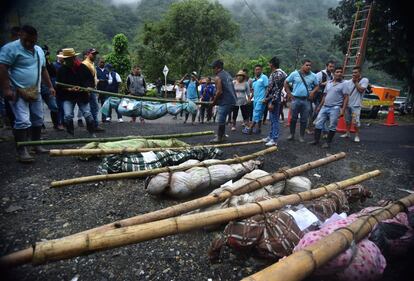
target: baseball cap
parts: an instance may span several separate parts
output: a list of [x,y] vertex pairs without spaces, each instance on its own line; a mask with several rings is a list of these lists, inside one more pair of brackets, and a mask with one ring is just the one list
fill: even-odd
[[196,71],[194,71],[190,74],[193,76],[197,77],[198,76]]
[[215,60],[214,62],[210,64],[210,67],[214,68],[216,67],[223,68],[224,64],[222,60]]
[[86,54],[99,54],[99,53],[96,49],[92,48],[91,48],[87,50]]

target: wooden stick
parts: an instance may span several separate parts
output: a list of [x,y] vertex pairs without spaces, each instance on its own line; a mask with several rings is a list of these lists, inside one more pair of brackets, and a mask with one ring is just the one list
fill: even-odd
[[[58,82],[56,82],[56,85],[65,87],[70,88],[77,87],[82,91],[98,93],[98,94],[108,96],[121,98],[125,98],[143,101],[148,101],[164,103],[186,103],[189,101],[185,101],[173,99],[160,98],[152,97],[146,97],[140,96],[126,95],[115,93],[89,88],[81,87],[69,84]],[[206,104],[204,105],[209,105],[212,103],[210,102],[206,102],[198,101],[193,103],[200,105]]]
[[202,132],[184,133],[178,134],[160,135],[138,136],[128,136],[118,137],[96,138],[87,138],[71,139],[51,140],[29,141],[22,142],[18,142],[16,146],[22,146],[43,145],[48,145],[71,144],[81,143],[98,142],[106,142],[126,140],[133,139],[158,139],[181,138],[185,138],[189,137],[198,136],[210,135],[214,134],[214,131],[200,131]]
[[[49,156],[90,156],[114,154],[140,153],[143,152],[154,151],[177,150],[184,150],[189,148],[190,146],[185,146],[183,147],[165,147],[143,148],[125,148],[103,149],[53,149],[49,151]],[[241,142],[220,144],[208,145],[201,145],[191,146],[191,148],[221,148],[239,146],[263,143],[263,140],[256,140],[252,141]]]
[[[73,237],[79,235],[83,235],[102,232],[123,227],[137,225],[181,215],[200,208],[207,207],[220,202],[224,201],[234,195],[239,195],[256,190],[270,184],[296,176],[310,170],[330,163],[342,159],[347,155],[343,152],[310,162],[282,171],[284,172],[279,171],[269,175],[260,178],[232,191],[225,190],[218,194],[209,195],[159,210],[125,219],[101,226],[65,237],[66,238]],[[11,259],[15,261],[17,265],[30,262],[33,250],[32,247],[15,253]]]
[[321,267],[340,254],[349,248],[353,240],[357,243],[370,233],[375,225],[380,221],[392,218],[400,212],[404,211],[404,207],[407,208],[414,205],[414,193],[397,201],[398,203],[392,204],[375,211],[369,216],[364,216],[358,219],[346,227],[335,231],[317,242],[307,247],[300,251],[296,252],[274,264],[244,279],[246,281],[265,281],[270,280],[279,281],[294,281],[301,280],[312,274],[317,268]]
[[[232,220],[246,218],[264,212],[273,211],[287,205],[297,204],[303,201],[310,200],[321,196],[333,190],[344,188],[350,186],[379,175],[381,171],[375,170],[346,180],[327,185],[323,187],[308,191],[240,206],[216,210],[200,213],[166,219],[148,223],[111,230],[100,233],[94,233],[83,235],[76,235],[72,237],[58,239],[36,243],[32,256],[28,259],[20,259],[19,262],[28,262],[32,261],[33,264],[38,264],[65,259],[94,252],[118,247],[150,240],[196,229],[212,225],[221,224]],[[8,267],[17,265],[13,254],[0,258],[0,266],[4,267]]]
[[254,191],[265,186],[296,176],[310,170],[330,163],[342,159],[347,155],[343,152],[314,161],[306,163],[302,165],[285,170],[283,172],[279,171],[272,174],[261,177],[256,180],[251,182],[232,191],[224,190],[220,193],[216,194],[210,194],[200,198],[195,199],[182,203],[159,210],[118,221],[92,229],[77,234],[83,234],[103,231],[150,222],[180,215],[201,208],[207,207],[226,200],[231,197]]
[[220,164],[229,164],[240,163],[277,151],[277,147],[271,147],[252,154],[240,157],[236,157],[224,160],[219,160],[209,163],[200,162],[195,164],[189,164],[178,166],[171,166],[147,170],[139,171],[125,172],[113,174],[97,175],[76,178],[58,181],[54,181],[50,184],[52,188],[85,183],[94,182],[115,180],[124,179],[129,179],[133,178],[144,177],[161,173],[166,172],[171,172],[187,170],[194,167],[203,167]]

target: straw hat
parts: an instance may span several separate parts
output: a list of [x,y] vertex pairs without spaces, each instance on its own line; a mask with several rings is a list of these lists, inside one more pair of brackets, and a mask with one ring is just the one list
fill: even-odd
[[65,58],[74,57],[80,54],[81,53],[76,53],[74,49],[75,48],[65,48],[61,50],[63,51],[56,56],[59,58]]
[[244,71],[241,70],[237,72],[239,73],[236,74],[236,78],[238,76],[244,76],[246,78],[247,77]]

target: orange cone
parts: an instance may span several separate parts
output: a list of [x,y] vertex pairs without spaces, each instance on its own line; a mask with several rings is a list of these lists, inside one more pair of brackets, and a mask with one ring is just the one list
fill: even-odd
[[[336,132],[345,133],[347,130],[346,121],[345,123],[345,119],[342,115],[342,117],[340,117],[337,125]],[[354,123],[351,124],[350,132],[352,133],[356,132],[355,131]]]
[[395,122],[394,109],[394,105],[391,105],[389,108],[387,118],[385,123],[384,124],[384,125],[389,126],[395,126],[399,125]]
[[290,126],[290,124],[292,116],[291,110],[289,107],[287,122],[286,127]]

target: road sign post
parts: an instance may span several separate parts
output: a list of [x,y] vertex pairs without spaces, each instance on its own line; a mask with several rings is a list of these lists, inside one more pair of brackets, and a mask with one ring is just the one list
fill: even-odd
[[163,73],[165,77],[165,84],[164,88],[165,92],[165,98],[167,98],[167,77],[169,70],[167,66],[165,64],[163,71]]

